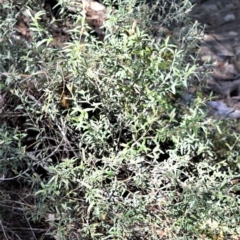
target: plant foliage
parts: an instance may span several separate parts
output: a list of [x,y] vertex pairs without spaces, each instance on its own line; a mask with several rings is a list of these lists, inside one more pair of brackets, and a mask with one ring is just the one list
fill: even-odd
[[[76,1],[75,11],[71,11],[73,2],[56,0],[57,6],[50,12],[36,0],[31,0],[24,3],[3,1],[1,8],[0,49],[1,58],[0,73],[1,97],[6,98],[0,117],[0,191],[1,235],[6,239],[83,239],[219,239],[240,235],[239,216],[238,184],[231,185],[229,181],[239,173],[239,133],[233,129],[235,124],[228,121],[217,122],[207,117],[203,99],[188,93],[187,88],[192,85],[198,89],[196,62],[198,44],[201,37],[201,27],[186,17],[191,5],[189,1],[120,1],[103,1],[108,8],[105,21],[98,32],[104,33],[104,40],[98,37],[87,24],[82,5]],[[52,30],[54,26],[60,23],[65,26],[67,22],[71,25],[63,41]],[[25,26],[31,32],[20,38],[15,31],[20,17],[24,16]]]

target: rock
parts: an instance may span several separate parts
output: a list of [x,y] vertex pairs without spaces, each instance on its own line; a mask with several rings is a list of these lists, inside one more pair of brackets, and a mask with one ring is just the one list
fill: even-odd
[[240,118],[240,111],[238,110],[233,109],[235,108],[229,107],[226,104],[226,103],[219,101],[209,101],[207,104],[208,107],[210,107],[210,114],[215,116],[217,115],[224,118],[224,117],[228,117],[233,119],[237,119]]
[[238,32],[234,31],[229,31],[228,34],[230,36],[234,36],[232,37],[238,36]]
[[106,7],[102,4],[98,2],[89,0],[82,0],[84,8],[86,9],[90,9],[91,11],[100,12],[106,12]]
[[238,110],[236,110],[228,114],[228,117],[234,119],[239,119],[240,117],[240,111]]
[[201,61],[204,62],[210,62],[212,59],[211,55],[204,55],[202,56],[201,57]]
[[225,23],[226,22],[230,22],[235,20],[236,18],[234,14],[230,13],[231,14],[227,14],[224,18]]
[[106,12],[106,7],[102,4],[95,1],[91,1],[93,2],[90,2],[90,7],[93,11],[100,12],[98,11]]

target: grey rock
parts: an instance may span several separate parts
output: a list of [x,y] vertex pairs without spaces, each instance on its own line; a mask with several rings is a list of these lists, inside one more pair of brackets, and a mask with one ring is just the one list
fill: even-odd
[[228,107],[227,104],[221,101],[210,101],[206,103],[208,104],[207,105],[210,109],[210,114],[213,115],[223,117],[228,117],[234,119],[239,119],[240,117],[240,111],[235,109],[231,107]]
[[230,22],[235,20],[236,18],[234,14],[231,13],[227,14],[224,18],[225,23],[226,22]]

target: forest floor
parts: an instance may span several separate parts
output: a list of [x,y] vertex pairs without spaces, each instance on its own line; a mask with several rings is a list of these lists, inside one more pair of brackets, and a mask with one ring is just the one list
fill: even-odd
[[203,78],[203,82],[208,90],[208,92],[214,92],[214,97],[208,103],[211,109],[211,114],[221,118],[225,118],[227,117],[236,119],[240,119],[240,27],[240,17],[239,13],[240,7],[240,1],[236,0],[229,1],[225,0],[218,1],[212,0],[206,0],[204,1],[194,1],[197,3],[194,7],[190,15],[194,19],[205,25],[204,34],[199,54],[200,61],[211,68],[212,72],[210,76]]

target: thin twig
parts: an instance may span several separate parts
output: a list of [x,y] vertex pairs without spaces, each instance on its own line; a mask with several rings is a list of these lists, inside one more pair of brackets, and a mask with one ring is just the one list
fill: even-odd
[[8,238],[5,232],[5,230],[2,224],[2,221],[0,219],[0,224],[4,235],[6,239],[7,240]]

